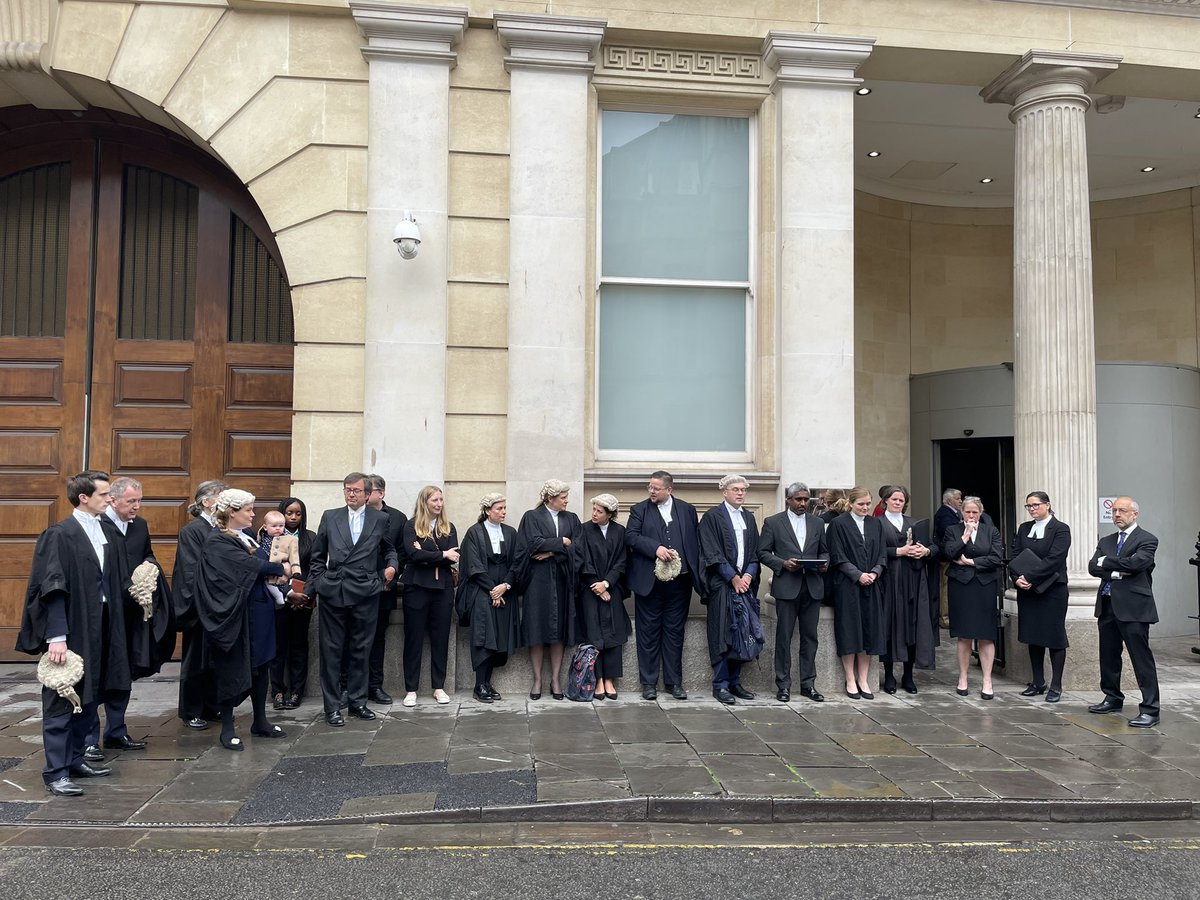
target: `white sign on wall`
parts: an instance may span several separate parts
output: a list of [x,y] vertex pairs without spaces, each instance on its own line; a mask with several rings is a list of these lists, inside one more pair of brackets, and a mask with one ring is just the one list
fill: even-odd
[[1101,497],[1099,500],[1099,524],[1113,524],[1113,519],[1112,511],[1117,497]]

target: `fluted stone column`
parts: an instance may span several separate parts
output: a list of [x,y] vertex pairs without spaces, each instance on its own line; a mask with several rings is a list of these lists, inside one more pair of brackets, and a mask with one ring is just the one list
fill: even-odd
[[[1120,62],[1118,57],[1057,51],[1030,51],[981,92],[986,101],[1011,104],[1016,134],[1014,185],[1014,410],[1016,485],[1018,499],[1037,489],[1049,493],[1056,516],[1072,528],[1072,544],[1067,561],[1070,586],[1068,633],[1074,649],[1066,676],[1066,687],[1095,687],[1097,674],[1095,627],[1090,620],[1098,582],[1086,570],[1098,536],[1095,348],[1085,114],[1090,106],[1089,91]],[[1026,670],[1028,664],[1018,645],[1012,644],[1010,674]]]
[[[368,42],[362,53],[369,62],[367,225],[367,297],[363,449],[363,470],[380,472],[387,479],[389,503],[398,508],[410,508],[421,485],[442,483],[445,464],[445,440],[448,238],[449,71],[458,61],[454,48],[465,34],[467,10],[351,1],[351,11]],[[402,261],[392,242],[393,230],[408,209],[419,224],[422,240],[417,258]]]
[[854,203],[853,90],[862,81],[854,74],[872,51],[873,38],[770,32],[763,43],[764,58],[777,72],[773,88],[777,98],[776,150],[779,190],[776,221],[778,262],[778,399],[779,467],[786,481],[802,478],[811,484],[836,486],[855,484],[855,438],[853,417],[845,414],[855,406],[854,375]]
[[571,508],[582,512],[585,446],[587,247],[589,81],[606,22],[602,20],[496,13],[494,26],[507,53],[505,64],[510,74],[510,164],[508,393],[506,475],[509,503],[515,512],[535,506],[542,481],[553,476],[572,485]]

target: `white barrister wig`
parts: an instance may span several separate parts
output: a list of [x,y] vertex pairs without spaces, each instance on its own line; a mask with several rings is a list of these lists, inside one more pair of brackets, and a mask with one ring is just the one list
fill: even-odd
[[82,712],[82,705],[79,697],[74,687],[84,678],[84,662],[81,656],[68,649],[64,662],[60,664],[51,661],[48,654],[43,654],[39,661],[37,669],[37,678],[42,685],[55,692],[73,705],[73,712],[77,714]]
[[570,485],[564,481],[557,479],[548,479],[543,484],[540,491],[540,497],[543,503],[570,490]]
[[682,563],[678,552],[673,549],[669,550],[671,556],[669,560],[656,559],[654,570],[655,577],[660,581],[666,582],[674,580],[681,573],[682,567]]
[[244,490],[229,488],[221,492],[217,497],[214,507],[216,511],[238,510],[247,505],[254,503],[256,499],[254,495]]
[[148,560],[144,560],[132,573],[131,580],[130,594],[142,609],[143,615],[143,621],[149,621],[153,614],[153,598],[158,582],[158,567]]

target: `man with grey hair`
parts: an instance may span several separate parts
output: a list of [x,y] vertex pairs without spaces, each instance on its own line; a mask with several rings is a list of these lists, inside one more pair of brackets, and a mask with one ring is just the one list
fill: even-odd
[[1141,508],[1131,497],[1121,496],[1114,502],[1112,514],[1118,532],[1101,538],[1089,564],[1089,573],[1102,580],[1095,608],[1099,634],[1100,685],[1106,699],[1088,708],[1091,713],[1108,713],[1122,709],[1124,696],[1120,688],[1122,646],[1127,649],[1142,696],[1139,715],[1127,722],[1134,727],[1153,727],[1159,724],[1159,691],[1155,660],[1149,644],[1149,626],[1159,621],[1151,583],[1158,538],[1137,524]]
[[820,608],[824,593],[824,572],[828,569],[829,552],[821,519],[806,512],[812,494],[806,483],[794,482],[785,489],[786,510],[765,519],[760,538],[758,560],[774,573],[771,584],[771,594],[775,598],[777,622],[774,660],[778,702],[790,701],[792,632],[798,628],[800,639],[799,658],[801,695],[817,703],[825,699],[815,686],[815,660]]
[[[933,541],[935,546],[940,546],[946,530],[951,526],[962,522],[963,491],[953,487],[944,489],[942,496],[942,504],[933,516]],[[939,595],[938,605],[940,626],[944,628],[949,627],[947,575],[949,562],[943,561],[937,564],[937,587]]]
[[725,501],[707,510],[699,525],[701,564],[708,589],[702,597],[707,607],[707,626],[710,660],[713,670],[713,696],[722,703],[732,705],[739,699],[753,700],[755,695],[741,686],[740,672],[745,659],[731,657],[730,634],[730,605],[734,600],[734,594],[743,596],[757,613],[758,602],[756,592],[760,568],[758,560],[758,532],[754,517],[742,509],[748,489],[748,481],[740,475],[727,475],[717,484]]

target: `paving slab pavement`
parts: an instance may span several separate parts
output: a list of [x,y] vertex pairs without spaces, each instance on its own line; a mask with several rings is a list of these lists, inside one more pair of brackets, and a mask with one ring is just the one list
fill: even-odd
[[[288,735],[278,740],[250,736],[247,706],[238,711],[246,751],[232,754],[218,745],[216,725],[202,732],[189,731],[175,715],[177,666],[135,686],[128,717],[131,735],[148,740],[147,750],[109,753],[112,777],[82,780],[83,798],[55,798],[45,792],[41,778],[40,702],[31,665],[0,665],[0,823],[28,826],[274,826],[303,823],[350,825],[532,821],[725,822],[1011,820],[1044,822],[1191,819],[1200,794],[1200,659],[1190,652],[1193,638],[1155,640],[1163,686],[1163,723],[1151,730],[1129,728],[1125,716],[1087,714],[1100,692],[1070,692],[1057,704],[1019,696],[1022,686],[997,679],[995,700],[955,696],[951,648],[943,647],[938,671],[917,674],[920,692],[853,701],[824,685],[828,702],[817,704],[798,696],[786,705],[767,697],[726,708],[692,685],[692,699],[643,701],[637,693],[586,704],[510,697],[488,706],[461,695],[444,707],[423,696],[417,708],[382,707],[375,721],[348,720],[344,728],[330,728],[314,698],[295,710],[272,714]],[[1129,715],[1136,714],[1136,687],[1126,701]]]

